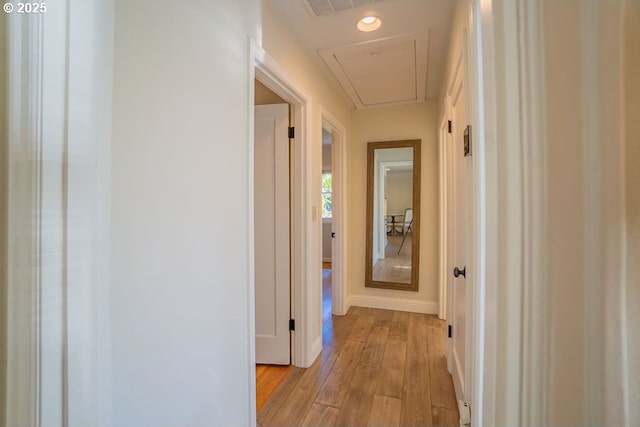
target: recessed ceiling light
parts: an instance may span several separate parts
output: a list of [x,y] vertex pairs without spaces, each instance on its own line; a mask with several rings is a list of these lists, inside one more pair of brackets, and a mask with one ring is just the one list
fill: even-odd
[[367,32],[374,31],[381,27],[382,22],[379,17],[373,16],[367,16],[358,21],[357,27],[360,31]]

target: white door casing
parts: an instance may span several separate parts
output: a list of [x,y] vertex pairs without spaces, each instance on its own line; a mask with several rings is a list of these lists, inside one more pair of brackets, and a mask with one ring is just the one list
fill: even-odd
[[6,342],[1,347],[7,352],[1,358],[6,375],[0,387],[7,387],[0,395],[5,400],[0,406],[1,424],[11,426],[34,425],[61,426],[111,425],[110,313],[109,194],[114,21],[112,1],[76,1],[58,3],[46,13],[20,16],[7,14],[0,25],[3,69],[2,83],[9,83],[0,94],[6,113],[0,137],[4,158],[0,168],[5,187],[0,191],[6,211],[1,215],[7,231],[0,246],[3,288],[2,302]]
[[445,112],[442,116],[440,122],[438,146],[439,168],[439,238],[439,251],[440,255],[439,266],[439,302],[438,317],[443,320],[447,320],[448,312],[448,279],[450,272],[448,267],[449,257],[448,220],[449,189],[447,179],[449,171],[448,158],[446,152],[450,142],[450,136],[448,132],[448,114],[446,110],[449,98],[445,98]]
[[[453,215],[454,220],[453,229],[453,268],[466,269],[466,196],[465,192],[466,182],[466,160],[464,156],[462,146],[465,118],[462,108],[464,101],[464,89],[461,82],[456,82],[452,99],[452,114],[453,130],[452,150],[453,172],[452,181],[454,186]],[[454,277],[452,284],[452,302],[453,306],[451,323],[453,328],[452,344],[453,368],[454,379],[460,386],[461,396],[465,394],[464,369],[465,363],[466,283],[465,276]]]
[[345,168],[345,155],[346,128],[328,111],[321,106],[320,108],[323,125],[331,129],[332,137],[332,164],[333,206],[332,231],[336,234],[332,241],[332,310],[334,315],[345,315],[347,310],[344,281],[346,266],[344,262],[345,246],[345,205],[346,201]]
[[[313,215],[314,203],[320,203],[320,177],[315,181],[312,176],[314,161],[320,166],[321,160],[312,158],[312,130],[311,99],[306,92],[286,71],[277,61],[251,39],[249,45],[252,66],[249,71],[250,77],[254,77],[291,105],[293,112],[292,122],[295,128],[295,142],[290,146],[291,154],[291,282],[291,314],[296,322],[296,330],[291,333],[291,353],[292,365],[300,367],[309,367],[317,357],[322,349],[321,277],[320,249],[321,224]],[[343,127],[337,126],[342,136],[346,134]],[[253,154],[249,163],[254,164]],[[253,105],[250,111],[253,118]]]
[[290,361],[290,333],[289,329],[290,307],[290,256],[289,173],[288,104],[255,106],[255,158],[254,193],[255,257],[256,363],[289,365]]

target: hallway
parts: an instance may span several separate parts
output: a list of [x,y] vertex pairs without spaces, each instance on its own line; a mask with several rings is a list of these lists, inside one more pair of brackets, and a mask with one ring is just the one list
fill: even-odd
[[[351,307],[346,316],[324,316],[323,352],[309,369],[294,368],[257,415],[258,426],[423,426],[459,426],[452,381],[446,367],[446,346],[445,323],[430,315],[357,307]],[[330,276],[324,272],[323,289],[330,289]],[[327,313],[326,307],[330,297],[323,299],[323,313]]]

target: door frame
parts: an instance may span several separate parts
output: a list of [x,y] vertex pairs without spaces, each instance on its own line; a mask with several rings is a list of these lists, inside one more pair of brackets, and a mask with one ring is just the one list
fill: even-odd
[[[253,83],[255,78],[291,105],[293,112],[293,125],[295,129],[295,140],[291,148],[292,169],[291,174],[291,213],[291,315],[295,322],[295,331],[292,331],[292,346],[291,353],[292,365],[299,367],[309,367],[320,353],[322,346],[321,303],[320,292],[314,292],[314,288],[320,289],[320,262],[314,258],[317,253],[316,244],[320,234],[314,232],[313,216],[314,196],[319,190],[313,192],[313,186],[316,182],[311,174],[312,168],[311,98],[301,86],[262,48],[253,39],[249,39],[249,69],[248,94],[250,98],[248,116],[249,131],[248,136],[250,142],[254,139],[254,92]],[[253,252],[254,248],[253,229],[253,174],[254,160],[253,145],[249,144],[248,152],[247,181],[249,192],[247,196],[249,241],[249,261],[248,272],[250,280],[249,299],[249,312],[251,364],[255,366],[255,282],[253,278],[255,262]],[[253,393],[255,397],[255,384],[251,384]]]
[[448,231],[449,224],[448,219],[449,206],[448,175],[450,169],[448,165],[449,157],[447,150],[450,145],[450,135],[448,131],[448,124],[450,115],[449,108],[449,99],[445,96],[444,110],[440,119],[438,147],[439,165],[439,273],[439,300],[438,317],[443,320],[447,320],[447,302],[449,262],[450,257],[448,253],[449,249],[448,240],[449,240]]
[[347,134],[346,127],[321,104],[320,111],[322,122],[322,128],[329,128],[332,134],[331,149],[332,162],[331,166],[332,180],[332,229],[336,237],[332,239],[332,312],[336,315],[345,315],[348,309],[346,305],[347,298],[344,283],[344,277],[346,277],[346,270],[345,255],[347,251],[345,233],[346,235],[346,202],[347,198],[346,173],[346,146]]
[[[471,185],[471,195],[467,198],[467,191],[460,195],[450,187],[457,169],[454,165],[456,152],[452,149],[454,142],[447,129],[446,136],[441,140],[447,143],[442,149],[442,162],[447,174],[441,175],[444,179],[443,185],[446,198],[443,217],[450,215],[449,209],[457,205],[451,201],[451,197],[465,197],[465,211],[464,220],[466,246],[464,257],[467,272],[465,282],[465,337],[464,366],[456,366],[458,371],[462,367],[464,377],[453,381],[459,406],[460,402],[474,404],[474,363],[475,357],[476,331],[475,326],[478,321],[476,317],[474,284],[477,279],[475,268],[477,264],[476,256],[480,251],[475,247],[477,239],[474,234],[483,226],[475,221],[478,204],[477,189],[473,184],[475,178],[474,173],[475,153],[472,148],[471,160],[460,164],[467,168],[466,175],[466,189]],[[470,76],[468,30],[464,27],[460,42],[456,49],[452,68],[448,77],[445,99],[445,116],[441,125],[448,128],[448,121],[452,119],[452,99],[455,83],[461,79],[465,94],[464,113],[466,124],[472,124],[471,112],[473,100],[470,87]],[[455,302],[449,293],[453,291],[452,266],[453,255],[450,253],[454,246],[450,244],[445,244],[447,252],[445,261],[443,278],[447,294],[445,297],[449,306]],[[448,339],[447,364],[449,372],[453,372],[453,355],[452,340]],[[453,237],[452,231],[448,229],[441,230],[441,235],[451,242]],[[447,322],[453,326],[454,334],[457,334],[453,315]],[[453,312],[455,307],[448,307],[447,311]],[[453,225],[445,219],[448,228]],[[464,408],[460,407],[461,416]]]

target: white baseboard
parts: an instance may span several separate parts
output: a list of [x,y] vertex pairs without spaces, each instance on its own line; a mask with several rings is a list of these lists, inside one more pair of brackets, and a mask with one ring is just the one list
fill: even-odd
[[404,299],[362,295],[351,295],[348,300],[347,307],[353,306],[357,306],[384,309],[437,315],[439,310],[439,303],[430,301],[419,301]]

